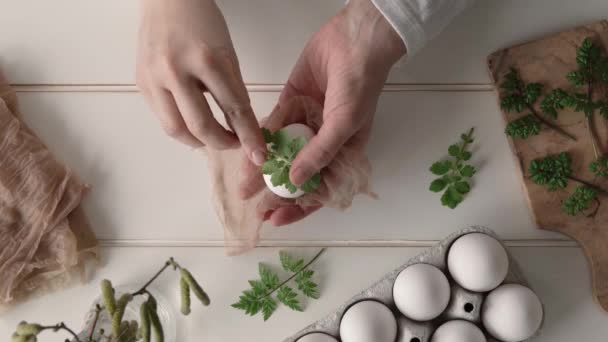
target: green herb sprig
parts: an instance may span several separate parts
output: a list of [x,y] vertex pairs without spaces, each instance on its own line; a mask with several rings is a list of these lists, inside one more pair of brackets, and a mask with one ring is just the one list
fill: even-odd
[[[289,176],[291,166],[297,155],[306,144],[306,140],[301,137],[291,139],[284,131],[280,130],[272,132],[264,128],[262,130],[266,144],[271,144],[267,154],[267,160],[262,166],[262,173],[271,176],[271,182],[273,186],[285,186],[291,194],[297,192],[297,187],[290,181]],[[319,186],[321,182],[321,177],[319,173],[316,173],[299,188],[307,193],[314,192]]]
[[439,192],[444,191],[441,200],[442,205],[446,206],[452,209],[456,208],[464,199],[465,195],[470,192],[470,185],[468,181],[476,172],[475,167],[466,163],[472,157],[472,153],[468,149],[469,145],[474,142],[473,136],[474,128],[472,128],[466,133],[461,134],[461,143],[449,146],[448,151],[453,160],[444,160],[438,161],[432,164],[430,171],[434,174],[441,177],[432,181],[430,185],[429,190],[433,192]]
[[[37,342],[39,334],[46,330],[57,332],[63,330],[70,334],[75,342],[100,342],[104,341],[121,342],[134,342],[138,341],[149,342],[153,339],[156,342],[164,342],[164,331],[157,312],[157,302],[153,295],[148,291],[148,287],[169,267],[180,271],[180,294],[182,305],[181,310],[184,315],[190,314],[190,292],[194,293],[201,303],[206,306],[210,304],[209,298],[202,288],[189,271],[178,264],[174,259],[170,258],[156,274],[137,291],[133,293],[125,293],[116,299],[116,292],[111,282],[105,279],[100,282],[101,298],[103,305],[97,304],[93,321],[88,336],[85,340],[81,340],[79,336],[63,322],[54,325],[44,326],[36,323],[20,322],[12,338],[12,342]],[[134,321],[124,321],[124,315],[127,305],[137,296],[147,296],[146,300],[140,305],[140,322]],[[102,313],[106,314],[111,318],[112,330],[108,336],[102,328],[98,332],[99,339],[94,339],[97,323]]]
[[298,290],[305,296],[314,299],[319,299],[318,284],[313,281],[314,271],[307,268],[318,259],[325,250],[323,247],[307,264],[303,259],[296,259],[282,250],[279,254],[281,265],[284,271],[291,274],[287,279],[281,282],[278,275],[263,264],[258,265],[260,280],[249,280],[250,289],[243,291],[238,302],[231,304],[233,308],[245,311],[246,314],[253,316],[261,312],[263,316],[264,321],[268,320],[277,308],[279,302],[291,309],[295,311],[303,311],[302,305],[295,290],[286,284],[293,280]]
[[575,190],[562,204],[562,210],[568,214],[574,216],[589,209],[591,201],[598,201],[597,196],[601,193],[608,196],[607,191],[593,184],[575,177],[572,175],[571,158],[567,152],[563,152],[555,155],[551,155],[531,161],[528,172],[531,180],[535,183],[546,187],[550,191],[566,188],[570,180],[581,184]]
[[[514,138],[527,138],[540,133],[540,123],[541,123],[563,136],[575,141],[575,137],[565,131],[561,128],[542,117],[538,112],[534,106],[541,94],[544,85],[537,83],[530,83],[526,84],[519,76],[518,72],[512,67],[509,72],[504,76],[504,80],[501,84],[501,108],[507,112],[515,112],[520,113],[526,110],[531,112],[523,118],[527,118],[510,124],[506,130],[506,134]],[[557,112],[551,109],[552,101],[556,101],[551,99],[541,104],[541,108],[544,108],[543,112],[550,117],[557,118]],[[531,120],[530,115],[534,117],[537,120]]]

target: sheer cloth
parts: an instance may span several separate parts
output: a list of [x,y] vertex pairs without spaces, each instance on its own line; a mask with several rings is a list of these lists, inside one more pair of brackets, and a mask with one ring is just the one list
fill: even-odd
[[18,117],[17,97],[0,72],[0,312],[4,311],[12,304],[28,296],[43,294],[72,283],[84,275],[86,261],[97,257],[97,243],[84,214],[79,206],[87,189],[72,172],[55,159],[43,143],[36,136]]

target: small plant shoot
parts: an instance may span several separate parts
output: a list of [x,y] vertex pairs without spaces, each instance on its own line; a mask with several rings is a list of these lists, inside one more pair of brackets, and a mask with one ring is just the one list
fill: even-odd
[[326,249],[321,249],[307,264],[303,259],[297,259],[283,251],[279,253],[280,260],[283,271],[291,275],[283,281],[280,281],[279,275],[263,264],[259,264],[258,268],[259,274],[259,280],[249,280],[250,289],[243,291],[238,302],[231,304],[233,308],[244,311],[248,315],[253,316],[261,312],[264,320],[267,321],[272,315],[280,303],[295,311],[303,311],[303,307],[296,290],[287,284],[293,281],[294,285],[301,294],[308,298],[319,299],[318,285],[314,282],[313,277],[315,272],[308,267],[317,260]]
[[[266,143],[270,145],[266,161],[262,166],[262,173],[271,176],[271,182],[273,186],[285,186],[291,194],[297,192],[297,187],[290,181],[289,176],[291,166],[297,155],[301,151],[307,141],[300,137],[292,139],[285,132],[281,131],[272,132],[267,129],[263,128],[263,135]],[[314,192],[319,186],[321,182],[321,177],[318,172],[299,188],[307,193]]]
[[430,168],[431,173],[440,177],[432,181],[430,185],[429,190],[433,192],[443,192],[441,199],[441,204],[452,209],[456,208],[464,199],[465,195],[470,192],[470,184],[468,180],[474,175],[476,171],[475,167],[467,163],[473,155],[468,149],[469,145],[473,143],[473,137],[474,127],[467,132],[462,134],[460,143],[449,146],[448,153],[451,159],[443,160],[435,162]]
[[[71,335],[72,341],[79,342],[134,342],[139,341],[148,342],[152,341],[159,342],[164,342],[164,330],[158,315],[156,298],[149,292],[148,287],[166,270],[171,267],[175,271],[179,270],[180,282],[181,313],[188,315],[191,311],[190,293],[194,293],[203,306],[208,306],[210,301],[208,296],[189,271],[178,264],[174,259],[170,258],[156,274],[136,292],[123,294],[117,298],[115,289],[110,281],[105,279],[101,281],[100,286],[101,296],[103,305],[97,304],[93,323],[86,339],[82,339],[63,322],[54,325],[44,326],[36,323],[20,322],[12,338],[12,342],[38,342],[38,337],[43,331],[48,330],[55,332],[64,331]],[[127,305],[137,296],[145,296],[146,300],[140,306],[140,321],[125,321],[124,316]],[[106,314],[111,320],[111,331],[107,332],[102,329],[97,330],[97,323],[101,314]]]

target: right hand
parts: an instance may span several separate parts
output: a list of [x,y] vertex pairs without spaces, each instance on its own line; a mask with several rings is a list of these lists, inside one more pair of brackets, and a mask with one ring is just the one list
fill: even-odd
[[[149,104],[157,115],[165,132],[172,137],[192,147],[209,146],[216,149],[227,149],[242,146],[250,160],[259,166],[265,161],[266,148],[258,122],[250,105],[250,100],[241,75],[238,62],[224,17],[213,0],[142,0],[142,12],[137,59],[137,84]],[[223,112],[230,130],[221,125],[215,118],[204,95],[204,91],[209,91]]]

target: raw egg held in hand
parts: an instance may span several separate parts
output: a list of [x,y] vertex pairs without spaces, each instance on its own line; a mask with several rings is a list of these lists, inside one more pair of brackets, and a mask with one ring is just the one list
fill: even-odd
[[390,309],[383,304],[372,300],[365,300],[357,303],[350,307],[344,314],[340,323],[340,335],[342,342],[394,342],[397,335],[397,324],[396,319]]
[[297,342],[339,342],[335,338],[326,334],[322,333],[313,333],[306,335],[297,340]]
[[528,339],[534,335],[541,326],[543,318],[543,310],[541,302],[535,293],[527,287],[517,284],[505,284],[492,291],[487,297],[483,305],[482,312],[482,320],[486,329],[491,335],[500,340],[506,342],[518,342]]
[[503,282],[509,270],[509,262],[507,252],[500,242],[487,234],[477,233],[472,233],[463,236],[456,240],[452,245],[448,253],[448,268],[452,277],[459,285],[468,290],[476,292],[485,292],[493,290]]
[[275,194],[280,197],[287,198],[297,198],[307,193],[301,188],[296,188],[289,180],[289,172],[291,163],[299,151],[315,134],[313,130],[305,124],[295,123],[286,126],[278,131],[273,133],[266,131],[264,133],[267,144],[268,152],[268,159],[264,164],[262,168],[264,181],[269,189]]
[[398,276],[393,287],[393,295],[396,306],[406,317],[416,321],[426,321],[431,320],[439,316],[446,308],[450,299],[450,286],[447,278],[441,270],[434,266],[420,263],[412,265],[404,269]]
[[482,331],[475,325],[467,321],[461,320],[452,320],[454,321],[449,321],[440,326],[435,332],[432,337],[431,342],[485,342],[487,341]]

